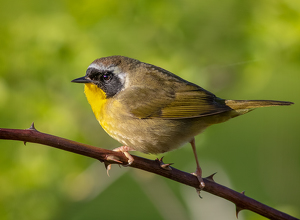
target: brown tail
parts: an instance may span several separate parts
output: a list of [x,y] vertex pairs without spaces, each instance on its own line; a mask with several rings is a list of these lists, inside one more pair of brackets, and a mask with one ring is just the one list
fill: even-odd
[[291,102],[283,101],[263,100],[227,100],[225,101],[226,105],[235,110],[241,114],[246,113],[256,108],[262,107],[277,106],[287,106],[295,103]]

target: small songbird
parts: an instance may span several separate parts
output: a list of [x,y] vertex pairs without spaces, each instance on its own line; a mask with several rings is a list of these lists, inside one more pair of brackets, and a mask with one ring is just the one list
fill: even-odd
[[203,189],[205,185],[202,178],[202,171],[199,165],[194,137],[203,131],[208,126],[226,121],[237,116],[242,115],[258,107],[291,105],[293,102],[265,100],[229,100],[218,98],[212,93],[195,84],[189,82],[166,70],[159,67],[130,58],[122,56],[111,56],[97,59],[90,64],[84,77],[75,79],[71,82],[86,84],[84,90],[87,98],[97,119],[105,131],[124,146],[114,149],[124,153],[128,159],[128,164],[133,163],[134,159],[127,151],[138,151],[149,154],[157,154],[167,152],[178,148],[187,142],[191,143],[197,166],[195,173],[200,183],[199,188]]

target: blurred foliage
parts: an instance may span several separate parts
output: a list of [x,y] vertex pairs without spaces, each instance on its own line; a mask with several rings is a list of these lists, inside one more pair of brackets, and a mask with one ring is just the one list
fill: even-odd
[[[299,99],[300,87],[300,0],[276,0],[246,1],[230,0],[218,1],[172,0],[130,1],[100,0],[56,1],[18,0],[0,1],[0,127],[13,128],[27,128],[34,121],[38,130],[55,135],[105,148],[112,148],[120,145],[106,134],[97,123],[85,98],[81,86],[69,83],[72,79],[83,76],[88,65],[96,58],[112,55],[123,55],[160,66],[215,93],[218,97],[234,99],[269,99],[295,101],[295,106],[260,109],[237,119],[210,128],[196,139],[201,163],[205,176],[217,171],[216,180],[238,191],[246,190],[246,194],[266,204],[300,218],[300,193],[299,189],[300,175]],[[92,159],[48,147],[28,143],[26,147],[20,142],[0,140],[0,219],[6,220],[19,219],[180,219],[234,219],[234,207],[231,203],[203,192],[204,199],[200,200],[193,189],[151,174],[115,166],[108,178],[103,165]],[[166,154],[165,161],[174,163],[176,168],[192,172],[195,168],[191,147],[186,147]],[[245,211],[240,213],[240,219],[264,219],[258,215]],[[141,155],[150,158],[156,156]]]

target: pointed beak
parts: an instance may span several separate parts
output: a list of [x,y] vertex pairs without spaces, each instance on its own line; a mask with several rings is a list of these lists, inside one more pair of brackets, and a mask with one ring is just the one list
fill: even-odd
[[90,83],[93,81],[89,79],[87,79],[84,77],[86,76],[82,77],[72,80],[71,82],[78,83]]

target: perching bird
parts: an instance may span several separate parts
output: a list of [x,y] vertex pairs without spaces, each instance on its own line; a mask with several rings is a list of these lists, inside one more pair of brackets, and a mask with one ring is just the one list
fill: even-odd
[[84,83],[85,87],[84,91],[88,100],[97,119],[105,131],[112,137],[124,145],[113,150],[123,152],[128,159],[129,165],[135,160],[127,151],[138,151],[149,154],[157,154],[167,152],[178,148],[187,142],[191,143],[196,161],[197,168],[195,173],[200,183],[200,190],[205,187],[202,177],[202,172],[197,157],[194,137],[200,133],[206,128],[211,125],[223,122],[259,107],[290,105],[294,103],[290,102],[265,100],[229,100],[218,98],[212,93],[199,86],[187,81],[168,71],[156,66],[138,61],[138,60],[122,56],[111,56],[97,59],[89,66],[84,77],[79,78],[72,81],[78,83]]

